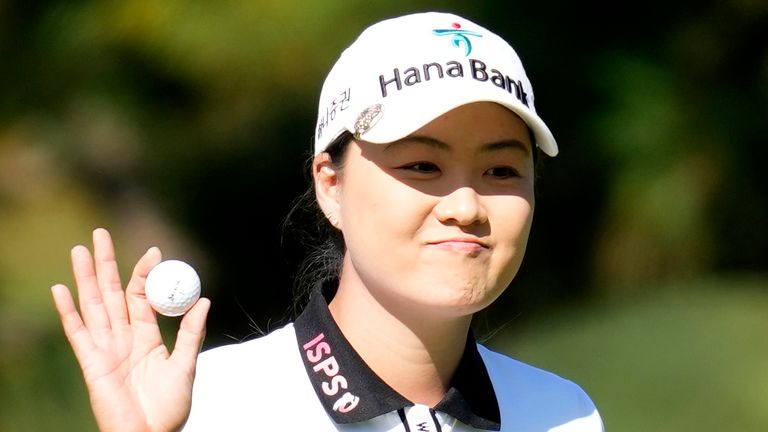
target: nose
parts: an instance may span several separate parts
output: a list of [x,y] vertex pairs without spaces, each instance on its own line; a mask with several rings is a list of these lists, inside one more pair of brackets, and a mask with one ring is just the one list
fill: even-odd
[[474,224],[483,224],[487,222],[487,212],[478,193],[471,187],[461,187],[442,197],[434,207],[433,212],[440,221],[444,223],[449,223],[452,221],[461,226],[466,226]]

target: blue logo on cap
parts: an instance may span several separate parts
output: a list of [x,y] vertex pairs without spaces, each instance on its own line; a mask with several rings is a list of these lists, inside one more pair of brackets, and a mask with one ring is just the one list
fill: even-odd
[[451,35],[453,45],[458,48],[463,44],[465,51],[465,56],[469,55],[472,49],[472,45],[468,36],[482,37],[482,34],[461,29],[461,25],[458,23],[452,23],[452,29],[434,29],[432,34],[439,36]]

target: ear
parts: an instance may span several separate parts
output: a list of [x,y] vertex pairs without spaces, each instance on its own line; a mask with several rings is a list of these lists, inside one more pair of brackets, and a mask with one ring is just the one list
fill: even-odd
[[312,168],[312,172],[315,189],[316,199],[321,209],[332,225],[338,229],[341,227],[340,197],[341,189],[341,180],[339,170],[334,166],[328,153],[322,153],[314,157]]

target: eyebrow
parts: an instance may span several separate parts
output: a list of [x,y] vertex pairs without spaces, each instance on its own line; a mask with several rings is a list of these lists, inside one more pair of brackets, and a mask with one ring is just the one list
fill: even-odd
[[[499,141],[483,144],[478,151],[478,153],[487,153],[505,150],[518,150],[526,155],[531,154],[530,145],[519,140],[515,139],[505,139]],[[394,147],[405,144],[409,142],[416,142],[444,151],[450,152],[454,149],[450,145],[440,140],[428,136],[416,135],[412,135],[393,142],[384,149],[384,152]]]

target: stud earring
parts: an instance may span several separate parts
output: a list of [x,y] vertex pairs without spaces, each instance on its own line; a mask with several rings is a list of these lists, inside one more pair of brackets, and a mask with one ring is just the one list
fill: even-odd
[[339,223],[338,219],[335,216],[331,215],[327,216],[327,217],[332,226],[337,227]]

